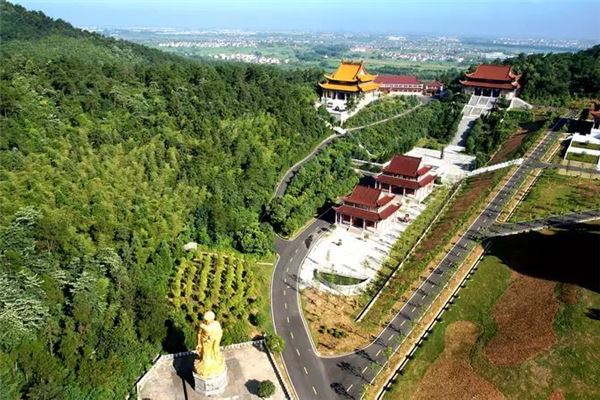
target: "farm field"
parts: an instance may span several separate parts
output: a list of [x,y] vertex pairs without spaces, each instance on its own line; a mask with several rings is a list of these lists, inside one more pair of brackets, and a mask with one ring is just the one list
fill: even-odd
[[519,205],[512,216],[510,221],[524,221],[542,218],[552,215],[558,215],[567,213],[600,208],[600,180],[588,179],[575,176],[566,176],[553,171],[545,170],[540,176],[530,191]]
[[581,224],[562,230],[536,232],[495,239],[489,252],[457,299],[395,382],[386,398],[397,399],[498,398],[519,399],[590,399],[600,397],[600,323],[600,277],[596,267],[600,262],[596,247],[600,236],[600,224]]
[[182,260],[171,280],[171,289],[169,293],[169,301],[175,309],[175,315],[188,321],[197,332],[203,313],[209,310],[214,311],[224,330],[223,343],[227,344],[249,340],[254,336],[272,330],[271,326],[269,297],[257,294],[268,293],[273,263],[258,263],[248,257],[232,253],[197,252],[191,259]]

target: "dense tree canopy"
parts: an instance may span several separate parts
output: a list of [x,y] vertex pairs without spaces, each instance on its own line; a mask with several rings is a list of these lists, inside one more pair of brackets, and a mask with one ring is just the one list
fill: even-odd
[[574,53],[542,54],[525,55],[521,53],[518,57],[505,60],[504,63],[512,65],[516,71],[523,74],[522,81],[522,97],[526,100],[536,104],[562,105],[573,98],[581,97],[594,98],[600,98],[600,44],[592,48]]
[[174,325],[167,297],[182,243],[192,239],[208,246],[234,247],[241,251],[260,254],[271,251],[272,228],[259,220],[281,174],[327,134],[323,121],[328,118],[312,108],[318,76],[312,72],[290,71],[251,65],[198,63],[133,44],[80,31],[66,24],[0,1],[0,57],[0,283],[0,391],[9,398],[123,399],[148,361],[161,349],[168,331],[183,331]]

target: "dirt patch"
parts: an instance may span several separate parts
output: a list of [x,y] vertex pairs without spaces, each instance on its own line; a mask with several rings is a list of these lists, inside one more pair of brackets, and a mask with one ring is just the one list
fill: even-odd
[[352,297],[338,296],[319,291],[312,288],[302,290],[302,299],[305,317],[316,341],[317,350],[325,355],[334,355],[352,351],[363,346],[376,338],[357,325],[351,317],[353,311],[356,307],[357,299]]
[[412,399],[504,399],[502,393],[492,384],[474,372],[470,362],[470,356],[480,332],[480,327],[469,321],[458,321],[447,326],[445,334],[445,347],[444,351],[437,361],[427,371],[419,386],[418,391]]
[[519,130],[518,132],[512,135],[508,139],[493,156],[489,163],[491,165],[503,162],[507,160],[520,148],[521,144],[528,134],[528,131],[524,130]]
[[553,326],[554,319],[560,307],[555,297],[556,282],[528,276],[514,272],[508,288],[496,303],[494,307],[492,316],[497,326],[496,334],[485,347],[484,352],[489,361],[496,365],[507,366],[516,365],[549,349],[557,341]]
[[543,127],[545,120],[538,120],[529,123],[523,124],[521,129],[520,129],[514,134],[509,137],[501,146],[491,159],[488,164],[491,165],[509,160],[521,147],[522,143],[529,135],[534,133]]
[[565,396],[563,392],[560,390],[558,390],[551,394],[548,400],[565,400]]

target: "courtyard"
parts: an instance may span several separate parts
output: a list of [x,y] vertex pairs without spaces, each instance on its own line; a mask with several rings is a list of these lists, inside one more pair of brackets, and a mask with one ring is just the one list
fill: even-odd
[[[394,244],[414,219],[418,217],[427,205],[403,197],[401,207],[396,214],[390,217],[389,223],[375,231],[361,229],[353,227],[338,225],[323,234],[309,252],[300,269],[300,288],[312,287],[335,294],[358,295],[376,276]],[[348,284],[332,285],[315,278],[316,271],[346,278],[353,278],[354,284]]]

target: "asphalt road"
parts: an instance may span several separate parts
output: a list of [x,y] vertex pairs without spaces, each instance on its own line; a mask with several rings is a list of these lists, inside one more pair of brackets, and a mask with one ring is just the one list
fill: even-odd
[[287,342],[282,355],[296,395],[300,400],[359,399],[364,385],[373,379],[379,365],[384,365],[388,346],[396,350],[400,343],[399,337],[407,335],[411,329],[412,321],[416,320],[424,313],[454,269],[475,245],[475,239],[492,226],[514,191],[522,184],[530,169],[535,167],[541,157],[558,137],[560,122],[542,140],[488,204],[466,232],[391,321],[371,344],[350,354],[334,357],[321,357],[317,355],[301,311],[298,288],[300,267],[310,247],[319,235],[330,226],[331,216],[325,215],[315,221],[294,240],[288,241],[277,238],[275,247],[280,257],[274,270],[271,296],[273,320],[276,331]]

